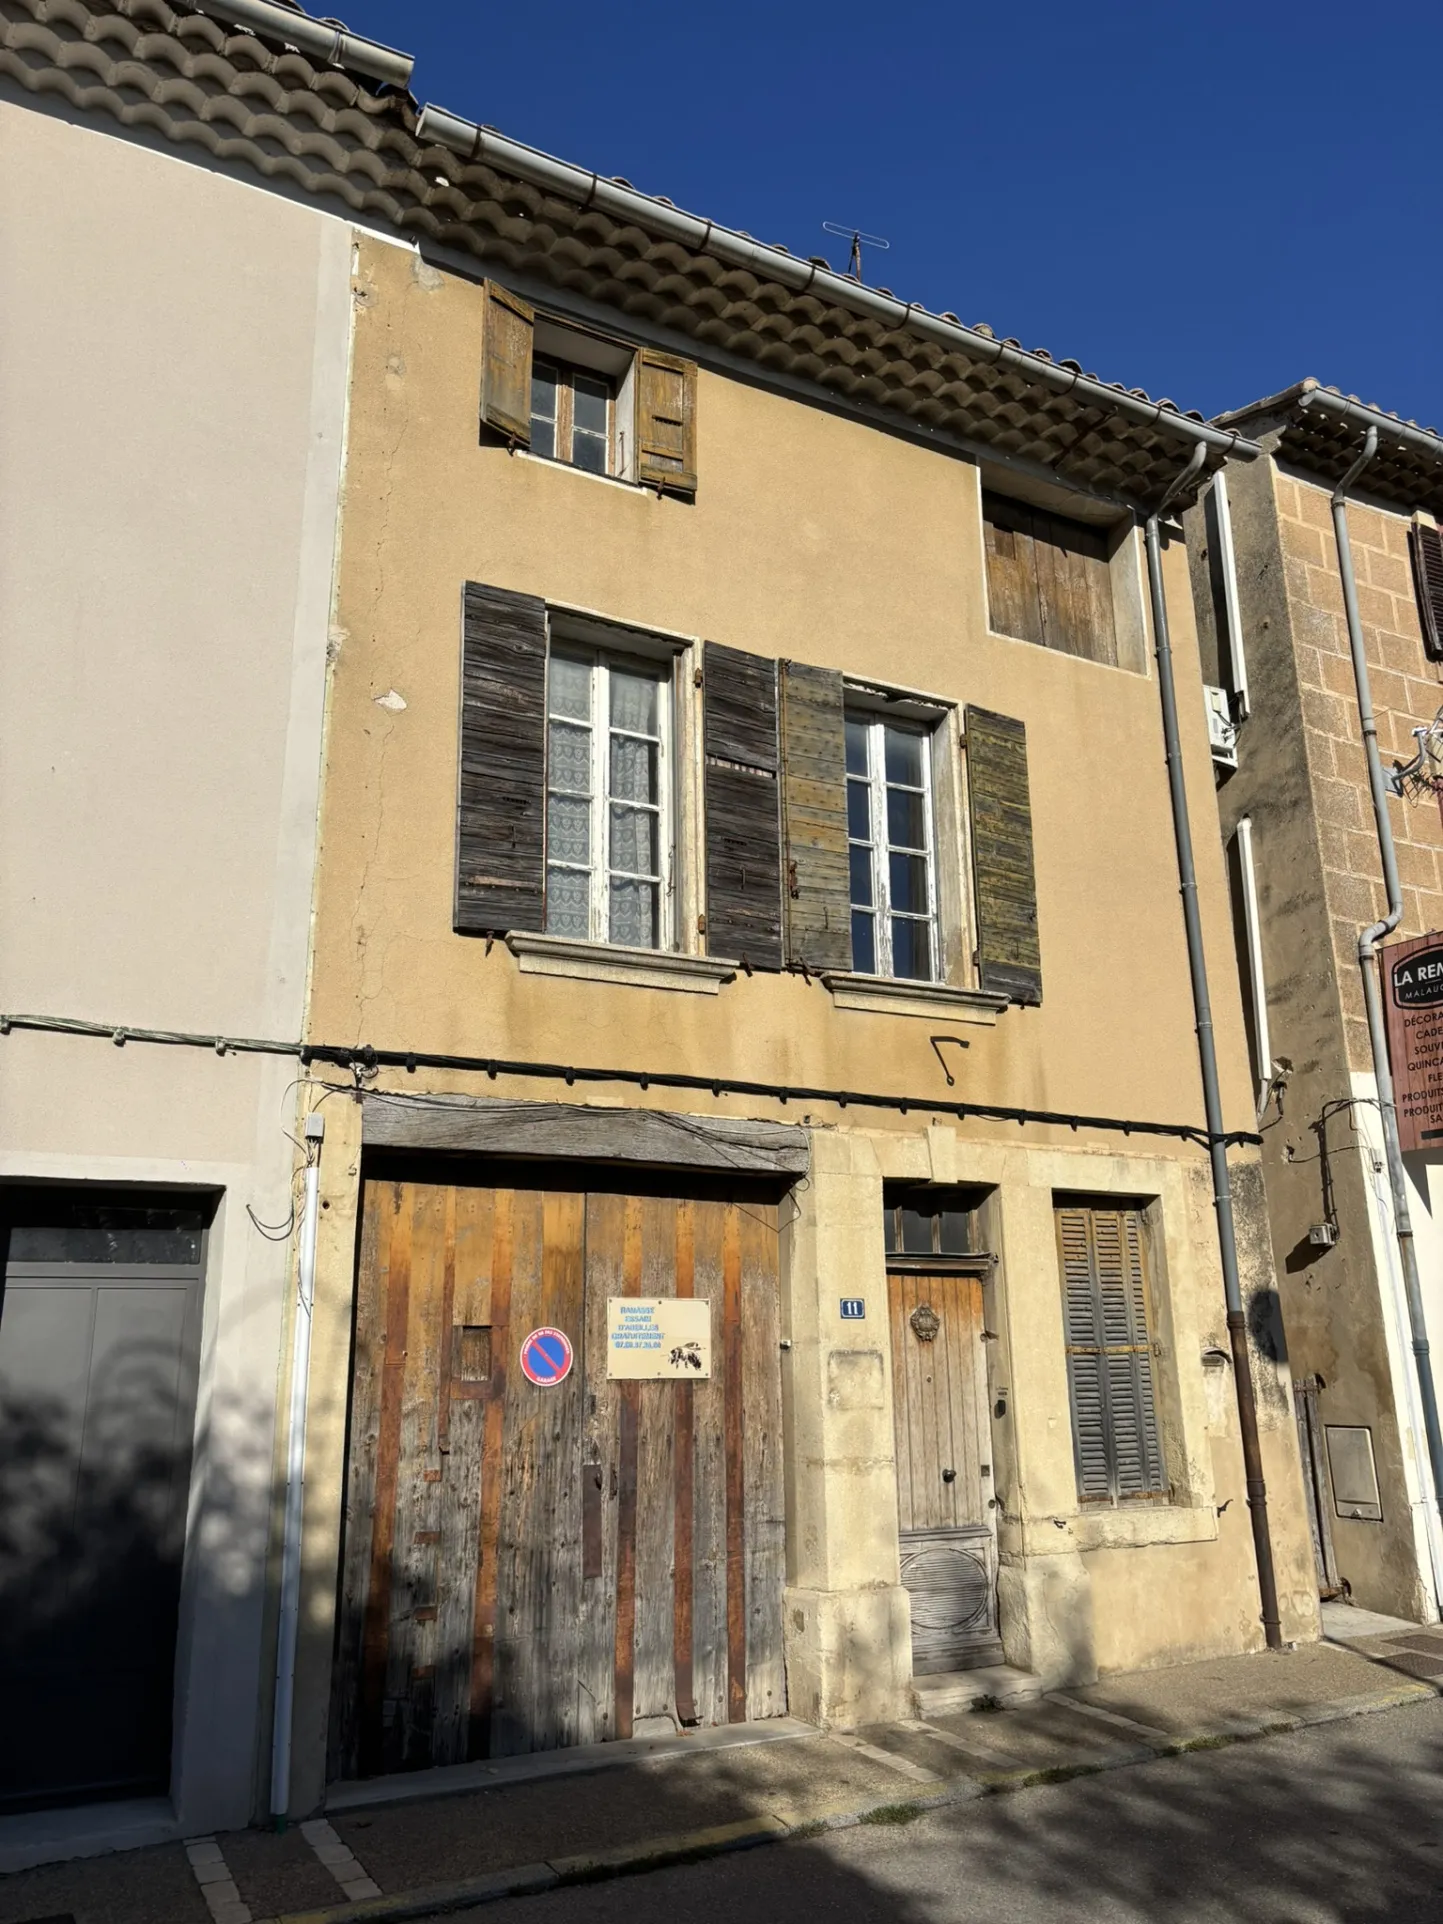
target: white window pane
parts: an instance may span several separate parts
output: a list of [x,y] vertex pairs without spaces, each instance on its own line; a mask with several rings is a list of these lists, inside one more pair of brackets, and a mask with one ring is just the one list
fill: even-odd
[[578,372],[573,376],[574,424],[577,431],[605,436],[608,424],[607,411],[610,390],[606,381]]
[[591,730],[563,723],[553,723],[549,731],[549,783],[551,787],[585,795],[591,793]]
[[886,777],[888,781],[921,787],[923,779],[923,765],[922,742],[919,736],[888,727],[885,731],[885,751]]
[[551,715],[574,718],[586,722],[590,716],[590,687],[592,670],[590,664],[554,654],[549,663],[549,705]]
[[853,779],[847,783],[848,815],[848,831],[850,836],[858,841],[869,842],[871,834],[869,788],[866,782]]
[[614,736],[611,740],[610,771],[610,792],[613,799],[640,802],[656,802],[657,795],[656,747],[654,743]]
[[871,913],[854,912],[852,916],[852,968],[855,972],[866,974],[876,974],[875,919]]
[[590,934],[590,881],[587,874],[551,868],[548,872],[546,918],[546,932],[586,940]]
[[850,900],[854,906],[870,908],[873,904],[873,882],[871,849],[853,844],[850,848]]
[[654,883],[613,879],[610,885],[610,910],[609,939],[614,943],[631,946],[653,948],[657,946],[658,902],[658,886]]
[[846,746],[846,772],[851,775],[867,776],[868,771],[868,745],[867,741],[868,727],[866,723],[848,718],[845,724]]
[[547,363],[537,361],[533,365],[531,400],[531,450],[552,459],[556,453],[555,435],[557,371]]
[[889,857],[889,879],[890,905],[894,911],[924,914],[928,913],[927,865],[924,856],[893,853]]
[[653,735],[657,734],[657,706],[658,682],[653,678],[613,668],[610,677],[610,719],[612,726],[640,734]]
[[606,438],[576,430],[573,434],[571,463],[584,471],[604,476],[608,471]]
[[613,806],[611,814],[610,865],[613,870],[635,875],[653,876],[657,874],[657,817],[652,811]]
[[926,980],[932,979],[930,928],[925,921],[894,917],[891,924],[892,948],[892,973],[896,978]]
[[921,850],[926,849],[926,819],[925,798],[920,791],[905,789],[887,788],[887,801],[888,841],[894,847]]
[[591,805],[589,800],[551,794],[548,805],[548,858],[554,861],[585,865],[591,861]]

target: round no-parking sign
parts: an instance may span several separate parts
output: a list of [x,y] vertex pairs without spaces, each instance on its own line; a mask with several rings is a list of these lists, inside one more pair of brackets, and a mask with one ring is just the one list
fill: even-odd
[[573,1362],[573,1348],[570,1340],[561,1330],[551,1327],[543,1327],[532,1331],[522,1344],[520,1358],[523,1373],[532,1384],[542,1387],[550,1387],[560,1384],[570,1372]]

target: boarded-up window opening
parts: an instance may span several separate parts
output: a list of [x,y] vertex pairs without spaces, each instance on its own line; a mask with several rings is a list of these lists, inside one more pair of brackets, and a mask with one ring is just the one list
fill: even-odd
[[986,491],[982,496],[990,626],[994,632],[1116,667],[1118,650],[1107,532]]
[[1142,1212],[1133,1208],[1109,1208],[1067,1204],[1056,1207],[1067,1367],[1079,1501],[1090,1504],[1166,1499],[1169,1493],[1157,1423],[1147,1305],[1148,1288]]

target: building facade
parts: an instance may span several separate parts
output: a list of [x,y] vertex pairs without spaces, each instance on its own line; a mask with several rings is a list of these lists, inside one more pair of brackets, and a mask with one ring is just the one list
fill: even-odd
[[[249,1822],[269,1672],[266,1567],[283,1300],[293,1261],[295,1050],[304,1011],[327,647],[349,354],[351,231],[341,220],[229,176],[199,146],[169,150],[136,87],[176,81],[174,61],[127,67],[146,19],[102,8],[83,37],[63,9],[40,9],[0,31],[0,256],[6,293],[0,323],[0,618],[3,703],[0,960],[0,1201],[7,1255],[0,1337],[0,1599],[7,1738],[0,1748],[4,1862]],[[217,91],[267,83],[279,54],[193,14],[169,52],[210,70]],[[289,1039],[292,1055],[228,1047],[223,1039]]]
[[1443,703],[1432,558],[1443,501],[1443,441],[1391,416],[1308,382],[1224,419],[1261,441],[1264,460],[1227,469],[1222,526],[1215,491],[1189,518],[1205,680],[1223,690],[1237,724],[1235,742],[1223,741],[1219,806],[1232,869],[1276,1270],[1294,1383],[1321,1590],[1378,1611],[1424,1621],[1438,1616],[1439,1540],[1413,1340],[1437,1331],[1443,1244],[1438,1241],[1439,1154],[1415,1133],[1403,1158],[1422,1289],[1423,1328],[1411,1326],[1366,1013],[1359,936],[1390,914],[1364,749],[1332,498],[1374,438],[1375,450],[1348,483],[1345,512],[1358,619],[1383,771],[1417,765],[1420,778],[1391,781],[1385,807],[1401,885],[1395,926],[1379,936],[1383,996],[1389,997],[1395,947],[1443,924],[1442,828],[1432,777],[1437,765],[1413,732],[1433,725]]
[[[333,1780],[783,1711],[838,1725],[891,1717],[999,1657],[1047,1684],[1256,1647],[1262,1642],[1206,1157],[1194,1138],[1202,1103],[1139,529],[1082,450],[1040,477],[1049,423],[1041,368],[1018,383],[1008,451],[995,437],[995,403],[934,355],[932,428],[897,403],[907,324],[861,328],[832,276],[805,302],[664,235],[665,206],[620,203],[447,117],[422,118],[419,162],[464,216],[435,247],[362,238],[308,1035],[325,1119],[293,1797],[307,1808]],[[1256,1151],[1240,1148],[1234,1176],[1286,1638],[1315,1636],[1317,1619]],[[1240,1009],[1218,993],[1228,1124],[1246,1138],[1256,1127]],[[1185,688],[1198,671],[1186,553],[1174,528],[1161,568]],[[1226,876],[1206,847],[1199,889],[1212,973],[1232,982]],[[1214,808],[1203,707],[1184,706],[1184,760],[1201,820]],[[665,1361],[639,1366],[622,1338],[630,1317],[651,1321]],[[666,1332],[685,1327],[710,1349],[700,1376]]]

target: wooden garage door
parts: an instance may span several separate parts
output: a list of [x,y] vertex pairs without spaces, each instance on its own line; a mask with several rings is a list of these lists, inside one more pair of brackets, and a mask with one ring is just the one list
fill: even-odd
[[[367,1182],[357,1301],[341,1612],[331,1725],[331,1777],[354,1777],[626,1737],[644,1717],[710,1725],[785,1712],[781,1635],[783,1560],[775,1201],[453,1185],[386,1178]],[[614,1382],[605,1374],[608,1297],[703,1297],[711,1303],[713,1371],[708,1381]],[[519,1351],[530,1330],[559,1327],[575,1348],[575,1368],[559,1387],[537,1388],[520,1371]]]

